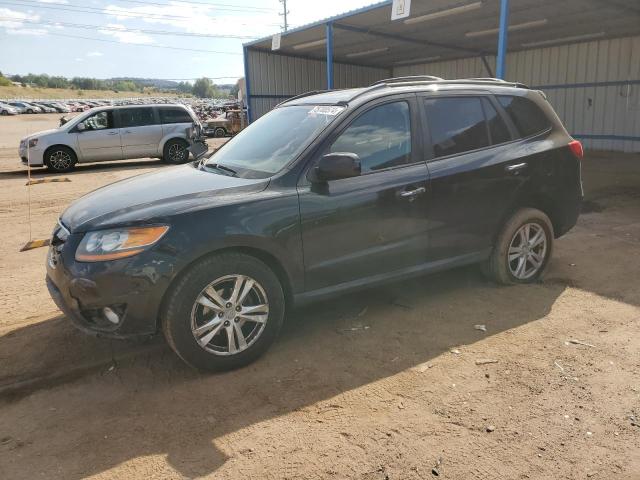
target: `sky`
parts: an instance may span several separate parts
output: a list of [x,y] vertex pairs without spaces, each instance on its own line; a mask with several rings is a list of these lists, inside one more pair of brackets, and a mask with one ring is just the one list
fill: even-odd
[[[68,77],[81,76],[98,78],[135,77],[187,80],[205,76],[213,78],[215,83],[231,83],[243,74],[242,43],[279,32],[283,23],[281,2],[276,0],[0,0],[0,71],[6,74],[44,73]],[[287,0],[288,20],[291,28],[370,4],[377,0]]]

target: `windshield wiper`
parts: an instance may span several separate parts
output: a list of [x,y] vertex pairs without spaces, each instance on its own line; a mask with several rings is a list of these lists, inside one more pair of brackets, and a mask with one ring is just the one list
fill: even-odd
[[237,171],[236,171],[229,167],[215,163],[210,164],[204,163],[203,162],[202,166],[207,168],[211,168],[225,171],[230,173],[234,177],[238,175]]

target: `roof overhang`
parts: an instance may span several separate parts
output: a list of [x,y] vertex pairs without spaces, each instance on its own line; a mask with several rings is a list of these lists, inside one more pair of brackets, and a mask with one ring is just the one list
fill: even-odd
[[[385,68],[453,59],[496,54],[500,8],[500,0],[412,0],[410,17],[391,21],[391,1],[385,1],[281,33],[280,54],[322,60],[326,58],[326,23],[333,23],[333,62]],[[640,6],[636,0],[510,0],[508,51],[513,51],[609,38],[636,35],[640,34]],[[251,49],[271,51],[271,36],[244,45]]]

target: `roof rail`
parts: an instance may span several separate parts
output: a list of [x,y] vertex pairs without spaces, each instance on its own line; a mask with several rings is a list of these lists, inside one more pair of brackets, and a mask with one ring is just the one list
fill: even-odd
[[476,78],[469,78],[465,80],[472,80],[483,81],[492,82],[509,83],[502,79],[491,77],[478,77]]
[[412,76],[394,77],[380,80],[373,83],[369,86],[371,87],[382,84],[388,84],[405,82],[424,81],[442,81],[443,79],[439,77],[435,76],[423,75],[416,75]]
[[301,94],[290,97],[277,104],[275,108],[279,107],[281,105],[290,101],[302,98],[313,95],[329,92],[331,90],[313,90]]
[[436,77],[422,76],[414,77],[399,77],[396,79],[391,79],[374,83],[367,88],[370,89],[377,88],[381,86],[397,87],[420,85],[432,85],[436,84],[443,85],[480,85],[497,84],[503,86],[508,86],[518,88],[530,88],[526,85],[518,82],[508,82],[502,79],[484,78],[453,79],[449,80]]

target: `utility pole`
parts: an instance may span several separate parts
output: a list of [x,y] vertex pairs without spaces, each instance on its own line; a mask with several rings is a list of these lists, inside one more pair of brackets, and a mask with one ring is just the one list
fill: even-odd
[[286,33],[288,29],[288,23],[287,16],[289,12],[287,9],[287,0],[279,0],[279,2],[283,4],[283,13],[278,14],[283,17],[284,21],[284,25],[283,29]]

